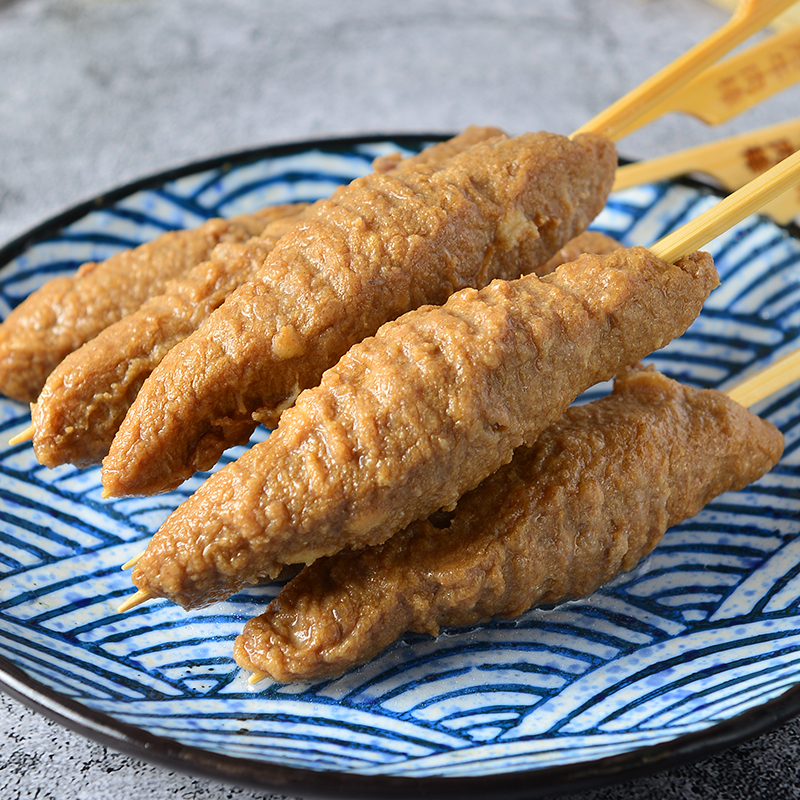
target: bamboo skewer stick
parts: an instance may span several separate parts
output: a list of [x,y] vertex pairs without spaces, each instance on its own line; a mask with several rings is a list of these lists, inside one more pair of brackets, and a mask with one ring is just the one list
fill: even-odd
[[665,98],[617,133],[616,139],[620,139],[670,112],[684,112],[709,125],[721,124],[794,84],[800,79],[800,60],[796,57],[800,45],[800,25],[795,25],[709,68],[688,82],[680,91]]
[[741,0],[731,19],[703,41],[688,51],[609,107],[573,133],[593,132],[615,140],[621,136],[635,120],[646,114],[667,96],[675,92],[737,45],[762,28],[782,11],[794,4],[795,0]]
[[800,150],[745,185],[696,218],[662,239],[650,248],[651,252],[665,261],[672,262],[698,249],[730,228],[797,183],[800,178]]
[[33,439],[35,430],[32,425],[14,436],[8,442],[11,447]]
[[800,348],[798,348],[753,375],[730,389],[725,393],[732,399],[744,406],[751,407],[762,400],[800,378]]
[[150,593],[139,589],[136,593],[128,597],[117,609],[118,613],[123,613],[151,599]]
[[144,550],[134,556],[121,566],[121,570],[126,570],[132,568],[140,559],[144,554]]

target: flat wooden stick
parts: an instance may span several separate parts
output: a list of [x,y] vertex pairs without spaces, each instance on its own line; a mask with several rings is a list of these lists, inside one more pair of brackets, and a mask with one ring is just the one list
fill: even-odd
[[[614,187],[616,191],[634,186],[690,174],[708,175],[729,191],[739,189],[752,179],[800,148],[800,118],[792,120],[649,160],[622,166],[617,171]],[[800,216],[800,191],[796,186],[794,190],[786,191],[762,206],[759,210],[781,224],[787,224]]]
[[729,120],[770,97],[795,84],[800,78],[800,60],[797,55],[800,48],[800,25],[794,25],[707,69],[684,85],[681,90],[669,95],[616,134],[618,140],[670,112],[682,112],[693,116],[709,125],[717,125]]
[[796,0],[740,0],[736,10],[730,20],[707,38],[651,77],[573,133],[592,132],[614,139],[618,138],[634,120],[647,113],[664,98],[686,85],[692,78],[717,61],[734,47],[759,30],[781,12],[793,4]]
[[788,189],[800,180],[800,150],[791,155],[703,213],[649,248],[656,256],[671,263],[703,246],[751,214],[759,210],[763,205]]
[[738,189],[763,172],[800,148],[800,118],[791,120],[644,161],[621,166],[617,170],[613,191],[647,183],[660,181],[691,173],[701,173],[713,178],[729,191]]

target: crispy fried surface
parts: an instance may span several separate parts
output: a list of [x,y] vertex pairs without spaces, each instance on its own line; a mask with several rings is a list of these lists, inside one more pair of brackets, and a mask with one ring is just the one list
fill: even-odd
[[[108,452],[113,438],[145,380],[170,349],[195,331],[232,291],[253,278],[277,242],[298,220],[299,213],[307,208],[307,204],[297,204],[294,211],[271,222],[259,235],[245,243],[225,242],[215,247],[210,258],[166,286],[163,294],[151,298],[138,309],[107,328],[65,359],[50,375],[32,409],[34,432],[33,447],[38,460],[49,468],[68,462],[82,467],[99,463]],[[414,156],[403,159],[400,154],[381,160],[381,170],[387,171],[398,166],[420,163],[434,164],[443,161],[481,141],[502,135],[499,129],[472,126],[452,139],[430,146]],[[245,419],[236,433],[236,438],[247,438],[257,424]]]
[[510,460],[517,446],[533,443],[545,427],[555,421],[578,394],[680,335],[695,318],[718,278],[710,256],[699,252],[670,266],[640,247],[601,256],[585,255],[542,279],[532,276],[513,281],[496,281],[483,290],[461,290],[442,307],[424,307],[382,327],[376,336],[356,345],[325,375],[319,387],[303,392],[272,435],[206,481],[163,525],[132,572],[138,587],[191,608],[217,600],[264,576],[276,576],[284,564],[307,563],[345,548],[375,544],[440,508],[453,508],[459,497]]
[[34,402],[50,372],[68,355],[108,326],[135,310],[147,299],[162,292],[168,281],[183,274],[207,258],[214,246],[223,241],[243,241],[259,234],[270,221],[286,213],[285,208],[276,206],[250,215],[242,215],[229,220],[211,219],[195,230],[169,232],[134,249],[122,251],[102,262],[85,263],[73,277],[54,278],[27,298],[12,311],[0,327],[0,392],[14,399],[26,402]]
[[199,264],[182,277],[170,282],[163,293],[147,300],[139,309],[106,328],[91,340],[65,358],[51,373],[31,411],[34,430],[33,446],[38,462],[52,468],[64,463],[71,463],[81,467],[99,463],[107,453],[116,432],[145,380],[170,349],[197,329],[234,289],[249,278],[282,236],[294,225],[307,204],[297,204],[293,213],[270,222],[258,237],[246,243],[224,242],[215,247],[209,260]]
[[339,553],[308,566],[281,591],[264,614],[248,622],[235,644],[235,658],[244,669],[265,672],[281,682],[330,678],[370,659],[408,630],[436,635],[441,626],[474,624],[498,615],[512,618],[534,605],[587,596],[622,571],[629,570],[656,545],[667,528],[695,514],[718,493],[746,486],[772,468],[780,457],[784,441],[778,430],[718,392],[685,387],[653,371],[629,371],[617,380],[613,394],[592,404],[569,408],[562,418],[545,430],[533,446],[516,450],[513,460],[460,500],[448,527],[440,529],[427,520],[416,522],[380,546]]
[[512,139],[502,138],[481,143],[440,166],[418,165],[360,179],[315,206],[318,213],[302,222],[274,248],[257,278],[234,292],[201,329],[172,350],[147,380],[118,433],[103,466],[103,485],[109,495],[144,494],[172,489],[195,471],[212,466],[246,420],[254,419],[272,427],[302,389],[317,384],[324,370],[336,363],[351,345],[374,333],[383,322],[426,303],[440,303],[461,287],[486,285],[493,277],[513,278],[544,263],[556,250],[585,228],[603,206],[614,175],[616,156],[612,143],[592,135],[568,139],[550,134],[528,134]]

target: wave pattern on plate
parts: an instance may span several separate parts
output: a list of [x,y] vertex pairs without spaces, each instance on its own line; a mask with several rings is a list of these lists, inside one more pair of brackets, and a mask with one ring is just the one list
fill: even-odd
[[[671,530],[647,561],[585,600],[531,611],[516,620],[446,632],[436,640],[409,634],[373,661],[338,679],[311,684],[250,686],[231,660],[231,643],[247,618],[260,611],[279,589],[276,585],[256,588],[192,615],[165,604],[151,604],[121,616],[114,610],[131,585],[118,566],[139,551],[163,519],[205,476],[198,476],[168,496],[101,501],[98,470],[45,469],[36,464],[29,445],[0,446],[0,655],[38,682],[116,720],[181,743],[258,762],[371,775],[446,776],[495,774],[589,761],[669,741],[729,719],[780,694],[800,681],[800,475],[796,463],[800,389],[789,387],[760,407],[787,435],[787,456],[774,472],[745,491],[720,497],[692,520]],[[0,274],[0,303],[6,311],[48,278],[172,228],[194,225],[211,215],[241,213],[268,203],[322,197],[338,184],[365,172],[373,156],[396,149],[389,141],[357,148],[303,151],[185,176],[152,190],[138,191],[32,245]],[[725,387],[800,342],[800,246],[785,230],[754,217],[716,241],[712,248],[724,282],[688,334],[651,358],[666,373],[696,385]],[[649,244],[716,201],[712,196],[685,186],[655,185],[618,193],[594,225],[629,244]],[[0,401],[0,434],[5,441],[28,424],[27,410],[17,403]]]

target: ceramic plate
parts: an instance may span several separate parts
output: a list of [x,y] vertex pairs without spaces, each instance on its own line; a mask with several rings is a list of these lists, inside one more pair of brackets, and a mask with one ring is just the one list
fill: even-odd
[[[264,586],[192,615],[165,603],[150,603],[122,616],[114,610],[131,589],[129,575],[119,569],[202,479],[199,475],[176,492],[155,498],[103,501],[98,469],[44,469],[35,462],[30,444],[8,447],[7,440],[30,423],[26,406],[0,401],[0,676],[9,692],[60,721],[121,750],[177,768],[290,793],[322,795],[458,796],[533,796],[621,779],[711,752],[800,711],[800,454],[797,448],[800,388],[792,385],[756,409],[784,430],[787,453],[774,471],[744,491],[722,495],[696,517],[671,530],[646,561],[584,601],[530,611],[519,619],[448,631],[438,638],[408,635],[370,663],[336,680],[285,686],[265,682],[251,688],[231,657],[232,642],[247,618],[261,611],[278,587]],[[46,280],[170,230],[280,202],[315,199],[368,170],[374,156],[398,150],[416,151],[434,137],[416,136],[316,142],[235,155],[152,178],[81,206],[33,231],[0,251],[0,310],[4,314]],[[723,280],[688,333],[650,359],[664,372],[695,385],[724,387],[800,344],[800,244],[790,231],[754,216],[710,245]],[[697,185],[669,183],[617,193],[594,225],[628,244],[649,244],[718,200]]]

